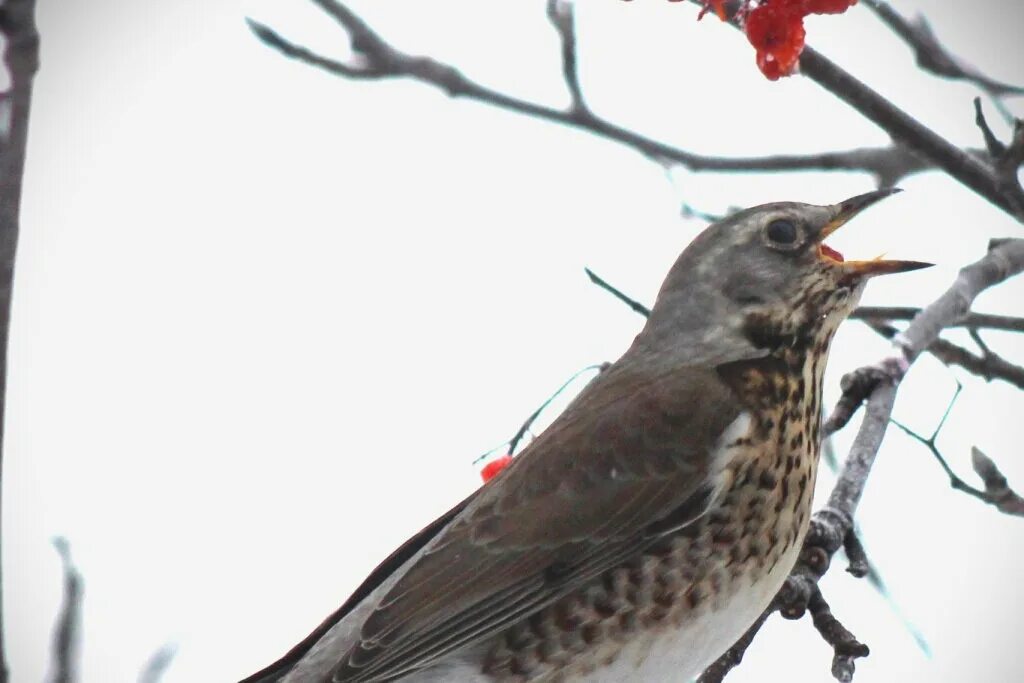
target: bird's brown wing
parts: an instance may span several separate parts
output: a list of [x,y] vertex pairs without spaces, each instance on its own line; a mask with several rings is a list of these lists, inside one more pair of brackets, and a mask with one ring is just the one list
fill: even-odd
[[471,501],[388,592],[362,625],[359,642],[341,656],[332,678],[337,682],[386,681],[427,666],[451,651],[494,634],[548,604],[640,551],[661,528],[680,526],[700,512],[708,500],[707,477],[711,455],[720,436],[740,411],[733,396],[713,370],[686,368],[659,377],[641,376],[615,365],[590,384],[564,414]]
[[426,526],[395,550],[372,571],[340,607],[331,614],[315,629],[278,660],[238,682],[240,683],[275,683],[281,680],[296,663],[323,637],[340,621],[354,609],[391,575],[398,570],[452,521],[480,491],[479,489],[465,499]]

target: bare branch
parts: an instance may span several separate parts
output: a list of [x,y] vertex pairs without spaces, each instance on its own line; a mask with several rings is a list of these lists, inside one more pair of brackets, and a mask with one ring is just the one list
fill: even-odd
[[994,96],[1024,94],[1024,88],[1000,82],[987,77],[975,68],[949,52],[940,42],[924,16],[918,15],[913,22],[903,17],[887,2],[880,0],[864,0],[864,4],[869,8],[913,49],[918,66],[930,73],[951,79],[969,81]]
[[177,653],[177,646],[172,643],[167,643],[152,653],[146,663],[141,670],[137,679],[137,683],[158,683],[163,677]]
[[842,392],[838,401],[830,416],[823,422],[822,433],[825,438],[845,427],[849,421],[878,385],[889,377],[889,372],[885,367],[865,366],[844,375],[841,379],[840,386]]
[[[268,27],[252,19],[247,20],[250,28],[261,41],[288,57],[338,76],[354,79],[410,78],[435,87],[454,97],[463,97],[521,114],[577,128],[631,148],[661,163],[676,163],[694,171],[739,172],[775,172],[830,171],[867,172],[882,186],[891,186],[909,175],[936,168],[930,158],[899,144],[802,155],[773,155],[758,157],[724,157],[701,155],[666,144],[615,124],[594,114],[586,105],[579,86],[571,5],[564,0],[552,0],[548,5],[549,19],[555,6],[553,22],[560,35],[562,50],[562,69],[573,103],[567,111],[527,101],[494,90],[468,78],[452,65],[427,57],[407,55],[388,43],[342,3],[331,0],[311,0],[332,16],[348,33],[353,49],[360,58],[360,63],[348,64],[326,57],[287,40]],[[969,158],[986,159],[985,149],[967,149],[960,153]]]
[[382,75],[370,70],[350,66],[338,61],[321,56],[301,46],[289,42],[268,27],[250,19],[246,21],[250,28],[259,39],[288,57],[315,66],[333,74],[355,79],[366,78],[376,78]]
[[912,438],[928,448],[949,478],[952,488],[965,493],[993,506],[1007,514],[1024,516],[1024,499],[1009,488],[1007,480],[992,460],[974,446],[972,450],[972,467],[984,483],[985,491],[980,490],[968,484],[954,472],[937,446],[936,440],[961,389],[958,384],[957,392],[932,435],[926,438],[895,420],[891,422]]
[[930,438],[924,437],[898,421],[892,419],[892,424],[912,438],[928,448],[930,452],[949,478],[951,487],[955,490],[960,491],[988,503],[985,492],[970,486],[953,471],[945,457],[937,447],[934,440],[935,434]]
[[570,111],[575,112],[584,112],[588,109],[580,87],[577,62],[574,5],[572,0],[548,0],[546,11],[549,19],[559,34],[561,46],[563,77],[571,97],[571,104]]
[[984,483],[987,502],[994,505],[1002,512],[1013,515],[1024,516],[1024,499],[1019,495],[1009,488],[1007,480],[992,460],[976,447],[972,447],[972,466],[974,470]]
[[603,372],[608,367],[609,363],[605,362],[600,364],[592,365],[586,367],[576,372],[567,380],[552,394],[527,418],[509,441],[508,454],[514,454],[519,443],[529,430],[535,421],[550,404],[557,397],[571,384],[578,378],[585,373],[593,371]]
[[869,648],[857,640],[849,630],[845,628],[832,613],[819,588],[815,587],[809,600],[808,609],[812,616],[813,624],[826,642],[833,647],[834,653],[833,665],[831,670],[834,678],[843,683],[847,683],[852,680],[855,668],[855,659],[869,656]]
[[848,563],[847,572],[857,578],[862,578],[867,577],[872,570],[864,548],[856,532],[856,529],[851,529],[844,539],[843,547],[848,559]]
[[[3,444],[3,423],[6,401],[7,351],[14,264],[18,233],[22,182],[33,79],[38,67],[39,39],[35,24],[35,0],[5,0],[0,7],[0,40],[6,48],[2,56],[2,67],[8,72],[10,87],[6,92],[0,93],[0,444]],[[8,677],[2,622],[2,594],[0,594],[0,683],[7,683]]]
[[650,309],[644,305],[620,291],[588,268],[584,269],[590,280],[599,287],[607,291],[631,308],[634,311],[646,318],[650,315]]
[[999,159],[1002,155],[1006,153],[1006,146],[1001,143],[991,129],[984,115],[980,98],[977,97],[973,99],[975,110],[975,123],[982,133],[985,144],[990,157],[994,160]]
[[52,541],[61,558],[64,578],[64,590],[62,606],[54,629],[52,651],[52,674],[49,680],[53,683],[73,683],[77,678],[77,665],[82,603],[82,579],[72,560],[69,545],[66,539],[57,537]]
[[936,339],[948,320],[963,320],[969,313],[971,302],[984,290],[1020,273],[1024,266],[1024,239],[1015,239],[990,240],[988,254],[978,261],[961,269],[955,282],[941,297],[922,311],[896,340],[910,363]]
[[[947,327],[963,327],[971,329],[992,329],[1016,332],[1024,332],[1024,318],[970,312],[961,319],[950,323]],[[855,319],[874,321],[891,320],[910,321],[921,312],[921,308],[911,307],[894,307],[860,306],[848,317]]]
[[1020,222],[1024,222],[1024,208],[1019,206],[1012,194],[1008,195],[995,169],[972,154],[955,146],[896,106],[808,45],[800,57],[801,73],[824,87],[888,133],[896,142],[929,160],[948,174]]
[[526,437],[535,422],[547,407],[577,379],[585,373],[593,371],[603,372],[611,363],[606,362],[598,364],[590,365],[576,372],[540,404],[520,426],[510,440],[486,452],[474,460],[474,464],[481,462],[500,448],[508,455],[514,455],[522,439]]
[[[983,345],[984,355],[978,356],[966,349],[945,339],[938,338],[926,350],[947,366],[958,366],[989,381],[996,379],[1002,380],[1024,390],[1024,368],[1009,362]],[[899,331],[890,325],[868,321],[869,326],[880,335],[892,339]]]
[[981,131],[998,181],[1002,192],[1020,213],[1024,214],[1024,191],[1018,177],[1018,170],[1024,159],[1024,122],[1018,119],[1014,120],[1014,132],[1010,144],[1006,145],[999,141],[989,126],[984,114],[980,98],[975,97],[974,101],[975,113],[975,122]]
[[698,679],[696,683],[720,683],[731,670],[740,664],[746,651],[761,628],[773,610],[765,610],[736,643],[705,670]]

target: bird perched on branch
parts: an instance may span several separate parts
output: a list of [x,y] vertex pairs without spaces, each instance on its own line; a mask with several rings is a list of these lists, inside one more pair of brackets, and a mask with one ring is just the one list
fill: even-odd
[[788,202],[751,207],[710,226],[685,249],[667,276],[645,326],[622,357],[587,386],[562,415],[494,479],[408,541],[377,568],[343,606],[281,660],[246,681],[301,683],[437,682],[684,681],[696,675],[736,641],[769,604],[796,562],[808,525],[819,451],[822,377],[833,333],[855,306],[869,277],[918,269],[929,264],[892,260],[846,261],[822,240],[860,211],[894,191],[881,189],[828,207]]

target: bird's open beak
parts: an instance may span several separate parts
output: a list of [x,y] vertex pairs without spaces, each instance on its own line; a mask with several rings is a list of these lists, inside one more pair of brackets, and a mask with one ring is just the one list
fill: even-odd
[[934,264],[914,261],[890,260],[879,257],[871,260],[846,261],[841,254],[824,243],[824,239],[866,208],[885,198],[902,191],[898,188],[887,188],[855,196],[834,206],[835,217],[823,227],[817,238],[818,244],[819,256],[833,265],[839,266],[851,274],[863,277],[911,271],[929,267]]

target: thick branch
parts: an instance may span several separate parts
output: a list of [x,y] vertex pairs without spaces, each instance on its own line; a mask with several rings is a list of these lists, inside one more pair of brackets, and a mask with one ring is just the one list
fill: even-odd
[[[6,49],[2,57],[3,67],[7,70],[11,84],[10,89],[0,95],[0,445],[3,441],[6,400],[7,351],[11,304],[13,272],[18,232],[22,182],[33,77],[38,67],[38,36],[34,20],[35,0],[5,0],[0,7],[0,33]],[[6,683],[8,676],[4,645],[2,618],[2,595],[0,595],[0,683]],[[0,468],[2,468],[2,451],[0,451]]]
[[[939,337],[928,347],[927,351],[947,366],[956,365],[988,381],[999,379],[1024,390],[1024,368],[1009,362],[986,347],[982,355],[977,355],[964,348]],[[899,332],[893,327],[884,323],[868,322],[871,328],[886,338],[893,338]]]
[[800,61],[801,73],[824,87],[884,130],[898,143],[929,160],[948,174],[1019,221],[1024,223],[1024,211],[1017,193],[1006,188],[993,167],[964,150],[957,148],[809,46],[804,49]]
[[[267,26],[250,19],[248,26],[261,41],[288,57],[345,78],[360,79],[410,78],[435,87],[454,97],[463,97],[521,114],[577,128],[631,148],[654,160],[679,164],[694,171],[742,172],[835,171],[868,172],[883,186],[892,186],[902,178],[936,167],[928,158],[900,145],[845,150],[803,155],[772,155],[760,157],[721,157],[696,154],[645,136],[595,115],[586,105],[579,84],[571,8],[564,0],[551,0],[548,5],[548,15],[558,32],[562,49],[562,70],[572,99],[570,109],[563,110],[523,100],[489,88],[468,78],[452,65],[427,57],[406,54],[387,42],[343,4],[329,0],[313,0],[344,28],[359,59],[357,63],[348,64],[320,55],[287,40]],[[985,158],[986,150],[969,148],[961,153],[967,157]]]

